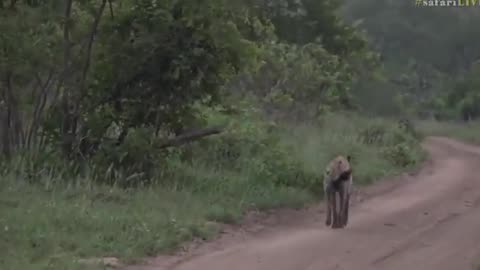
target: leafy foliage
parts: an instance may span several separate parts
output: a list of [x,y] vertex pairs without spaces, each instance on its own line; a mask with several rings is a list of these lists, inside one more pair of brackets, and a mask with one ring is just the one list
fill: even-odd
[[[468,104],[462,105],[459,100],[447,104],[437,98],[454,91],[454,81],[465,76],[469,72],[471,65],[480,57],[478,49],[480,42],[478,35],[473,34],[479,21],[475,9],[457,9],[421,8],[408,1],[370,1],[348,0],[342,8],[343,17],[363,32],[368,39],[371,47],[380,53],[383,64],[383,78],[379,80],[363,80],[357,85],[358,89],[356,100],[365,110],[375,113],[395,115],[400,114],[424,117],[463,117],[457,107],[468,107]],[[372,96],[378,97],[382,96],[382,100],[372,107],[370,101]]]
[[[5,127],[2,142],[5,156],[10,157],[22,149],[41,151],[49,150],[53,156],[66,158],[68,164],[74,164],[73,172],[93,170],[95,175],[107,181],[135,178],[140,175],[146,180],[155,176],[151,173],[155,163],[172,154],[167,151],[156,150],[165,140],[204,125],[205,121],[199,109],[215,105],[233,106],[232,100],[245,99],[245,94],[255,97],[253,103],[276,119],[317,119],[322,113],[339,108],[354,108],[351,99],[351,86],[359,71],[358,67],[369,62],[371,58],[364,41],[353,29],[344,24],[335,12],[338,6],[331,1],[240,1],[210,0],[199,3],[180,0],[159,2],[155,1],[68,1],[12,3],[12,7],[1,6],[2,49],[2,88],[6,89],[2,98],[4,102],[2,123]],[[291,36],[295,29],[302,31]]]
[[444,104],[446,108],[453,108],[457,114],[461,116],[462,119],[467,121],[478,118],[480,115],[480,81],[478,77],[480,70],[480,66],[477,64],[472,66],[472,69],[466,74],[467,75],[463,78],[458,79],[452,90],[446,95]]

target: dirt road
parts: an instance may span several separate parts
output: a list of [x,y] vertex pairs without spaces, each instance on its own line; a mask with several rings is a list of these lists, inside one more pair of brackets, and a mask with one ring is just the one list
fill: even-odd
[[[425,141],[424,146],[430,154],[430,160],[423,169],[413,176],[405,175],[390,181],[385,181],[363,191],[357,197],[357,202],[352,206],[349,224],[344,230],[333,230],[325,227],[324,220],[323,206],[301,211],[287,211],[269,216],[263,220],[251,221],[240,230],[234,230],[216,241],[201,246],[181,257],[171,258],[157,258],[151,261],[149,265],[137,266],[129,269],[158,270],[330,270],[338,269],[349,270],[403,270],[407,269],[424,270],[436,270],[473,269],[474,264],[478,262],[480,250],[480,148],[468,145],[446,138],[430,137]],[[255,225],[259,226],[264,225],[264,229],[254,229]]]

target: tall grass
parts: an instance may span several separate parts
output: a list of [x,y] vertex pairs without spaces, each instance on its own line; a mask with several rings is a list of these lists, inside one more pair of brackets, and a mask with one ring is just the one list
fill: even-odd
[[467,142],[468,143],[480,144],[480,121],[475,121],[466,123],[450,122],[443,122],[430,120],[417,121],[418,128],[423,134],[427,135],[442,136],[449,137]]
[[[32,184],[28,177],[18,173],[22,165],[16,166],[16,172],[5,170],[0,182],[0,269],[10,270],[69,269],[83,269],[81,265],[75,265],[74,259],[84,257],[116,256],[126,260],[170,251],[195,238],[207,239],[215,235],[218,230],[218,223],[239,223],[245,211],[252,209],[264,210],[280,207],[303,207],[322,198],[322,177],[326,163],[337,154],[352,154],[356,184],[370,183],[381,177],[400,172],[418,164],[424,156],[419,144],[419,139],[391,122],[380,119],[370,119],[345,115],[326,115],[319,125],[274,125],[253,114],[240,119],[230,120],[228,131],[218,137],[212,138],[183,147],[184,154],[171,155],[166,159],[162,159],[155,174],[156,180],[148,186],[127,189],[97,183],[86,177],[66,181],[45,176]],[[211,122],[219,121],[219,116],[209,118]]]

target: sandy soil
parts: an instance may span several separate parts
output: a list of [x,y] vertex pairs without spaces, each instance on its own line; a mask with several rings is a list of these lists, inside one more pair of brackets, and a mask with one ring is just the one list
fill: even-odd
[[430,153],[430,158],[420,171],[410,174],[405,174],[356,191],[352,204],[348,227],[334,230],[324,225],[324,204],[301,210],[281,210],[266,214],[252,213],[241,226],[225,227],[224,233],[216,240],[206,243],[196,243],[181,254],[149,259],[145,264],[127,267],[128,270],[331,270],[335,269],[352,270],[380,270],[433,269],[438,270],[473,269],[480,252],[480,148],[446,138],[430,137],[424,142],[424,147]]

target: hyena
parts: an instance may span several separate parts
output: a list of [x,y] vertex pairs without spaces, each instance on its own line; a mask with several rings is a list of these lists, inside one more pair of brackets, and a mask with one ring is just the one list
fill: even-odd
[[[324,187],[327,209],[326,225],[328,226],[332,225],[332,228],[343,228],[348,224],[349,208],[349,204],[352,186],[353,182],[352,171],[350,164],[351,157],[348,155],[345,157],[340,155],[333,159],[328,165],[325,172],[324,183]],[[339,199],[338,212],[337,209],[337,202],[336,195],[338,192],[340,200]]]

